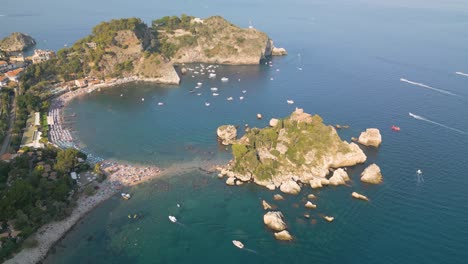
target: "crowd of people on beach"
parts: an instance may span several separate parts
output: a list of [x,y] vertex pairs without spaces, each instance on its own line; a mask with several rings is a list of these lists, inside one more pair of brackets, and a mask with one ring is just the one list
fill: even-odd
[[161,172],[160,168],[152,166],[141,166],[122,164],[112,161],[103,161],[101,164],[101,169],[109,175],[109,181],[117,188],[120,186],[130,186],[153,178]]

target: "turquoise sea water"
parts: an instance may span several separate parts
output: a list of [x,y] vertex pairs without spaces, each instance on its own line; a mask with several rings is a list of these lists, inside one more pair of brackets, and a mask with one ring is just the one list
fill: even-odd
[[[468,142],[468,78],[454,72],[468,73],[468,4],[461,1],[337,1],[300,0],[292,1],[133,1],[114,1],[110,4],[87,0],[73,3],[45,1],[31,14],[19,9],[20,4],[31,5],[32,1],[4,3],[0,12],[1,37],[12,31],[25,31],[38,38],[42,46],[56,49],[87,34],[96,22],[112,18],[136,16],[148,21],[159,16],[186,13],[197,16],[222,15],[234,23],[246,27],[251,19],[254,26],[270,35],[278,45],[288,49],[289,56],[273,59],[273,66],[220,66],[217,81],[184,76],[180,87],[165,87],[149,84],[128,84],[87,95],[72,102],[66,112],[78,114],[70,124],[86,148],[103,157],[162,166],[223,161],[229,158],[229,151],[217,145],[215,131],[222,123],[265,127],[270,117],[286,117],[297,105],[312,113],[319,113],[328,124],[349,124],[352,128],[338,132],[347,141],[368,127],[380,128],[384,144],[377,150],[365,149],[369,163],[376,162],[381,167],[385,183],[375,186],[360,184],[359,175],[365,166],[357,166],[350,171],[352,181],[350,186],[332,187],[313,191],[306,187],[299,196],[286,196],[286,201],[274,202],[270,191],[250,184],[239,187],[228,187],[213,175],[206,175],[197,170],[183,169],[172,175],[132,189],[133,198],[127,202],[116,198],[104,203],[80,222],[55,248],[46,263],[355,263],[465,263],[468,256],[468,169],[466,153]],[[290,232],[296,237],[292,243],[277,242],[263,224],[262,198],[275,205],[285,214]],[[308,193],[316,193],[318,207],[308,220],[303,217],[305,198]],[[354,200],[349,196],[352,191],[363,193],[372,200],[368,203]],[[239,250],[230,243],[232,239],[242,240],[249,250]],[[189,92],[198,81],[202,81],[201,96]],[[211,87],[218,87],[220,95],[216,98],[208,94]],[[335,215],[334,223],[323,222],[322,215]],[[180,224],[173,224],[166,217],[171,214],[178,217]],[[423,181],[416,178],[416,169],[423,169]],[[401,127],[401,132],[395,133],[389,129],[394,124]],[[400,82],[401,77],[427,86]],[[457,95],[451,96],[429,88],[441,89]],[[230,77],[225,85],[219,81],[220,76]],[[139,214],[139,219],[128,219],[129,214]],[[241,90],[246,90],[245,99],[240,102]],[[294,99],[295,105],[286,105],[286,99]],[[410,117],[409,112],[421,116],[423,120]],[[256,113],[262,113],[265,119],[257,120]],[[225,99],[234,96],[232,103]]]

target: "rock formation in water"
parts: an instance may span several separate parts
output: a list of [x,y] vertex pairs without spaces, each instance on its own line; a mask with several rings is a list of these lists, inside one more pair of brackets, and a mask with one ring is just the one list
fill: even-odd
[[339,185],[343,185],[347,182],[345,181],[349,181],[350,179],[347,173],[344,169],[340,168],[336,170],[333,173],[332,177],[330,177],[329,182],[330,185],[338,186]]
[[381,173],[381,171],[378,165],[374,164],[370,164],[362,173],[361,176],[361,181],[364,182],[372,184],[379,184],[383,181],[383,177]]
[[272,209],[272,206],[269,204],[264,200],[262,200],[262,205],[264,210],[268,210]]
[[284,221],[284,217],[282,213],[278,211],[273,211],[275,212],[267,212],[264,216],[264,224],[269,228],[274,231],[278,231],[277,232],[285,230],[287,227],[286,223]]
[[237,129],[232,125],[224,125],[217,128],[217,135],[218,137],[221,141],[223,145],[229,145],[233,143],[236,140],[237,136]]
[[[87,76],[101,79],[119,77],[131,77],[135,79],[168,84],[179,84],[180,78],[174,67],[186,63],[204,63],[242,65],[249,64],[259,64],[261,60],[273,55],[274,47],[270,38],[264,33],[255,29],[244,29],[236,26],[219,16],[215,16],[204,19],[183,15],[179,17],[165,17],[152,21],[152,25],[148,26],[139,18],[117,19],[101,23],[93,28],[92,34],[78,41],[70,47],[57,52],[57,56],[46,63],[56,66],[55,70],[46,73],[49,78],[48,82],[60,81],[69,78],[70,71],[79,78]],[[5,43],[6,48],[14,47],[15,50],[23,47]],[[181,73],[187,73],[187,67],[181,67]],[[33,85],[45,80],[37,80]],[[24,41],[25,45],[32,42]]]
[[353,198],[360,199],[366,201],[370,200],[365,196],[356,192],[352,192],[352,194],[351,194]]
[[382,141],[382,138],[379,130],[375,128],[369,128],[365,130],[367,131],[362,132],[359,137],[358,140],[359,143],[364,145],[367,146],[379,147]]
[[282,230],[284,231],[276,232],[275,231],[274,235],[277,240],[287,241],[289,241],[293,240],[293,238],[287,230]]
[[299,193],[301,189],[299,185],[295,181],[291,180],[290,180],[283,182],[280,187],[280,189],[283,193],[294,194],[294,195]]
[[30,36],[26,34],[17,32],[15,32],[10,35],[4,39],[0,40],[0,50],[7,52],[23,51],[24,50],[36,45],[36,41]]
[[312,209],[314,209],[318,206],[309,201],[308,200],[304,206],[307,208]]
[[283,196],[279,194],[275,194],[273,198],[275,201],[284,200],[284,197]]
[[[325,178],[329,173],[330,169],[356,165],[366,161],[366,156],[357,144],[342,141],[333,127],[324,125],[322,119],[317,115],[312,116],[297,108],[290,116],[279,121],[276,126],[261,129],[255,128],[250,129],[242,138],[234,142],[232,149],[234,158],[225,169],[233,173],[237,179],[245,182],[252,181],[263,186],[271,185],[279,186],[282,191],[297,193],[300,189],[299,185],[293,182],[299,181],[305,184],[310,184],[313,189],[329,184],[329,180]],[[333,183],[338,183],[340,176],[344,181],[348,179],[347,174],[343,176],[342,170],[336,170],[341,174],[333,179]]]

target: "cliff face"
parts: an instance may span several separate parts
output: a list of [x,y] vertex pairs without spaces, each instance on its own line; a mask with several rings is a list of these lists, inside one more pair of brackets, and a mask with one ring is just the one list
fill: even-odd
[[175,63],[190,63],[195,62],[225,64],[259,64],[260,60],[271,54],[271,49],[270,40],[266,34],[255,29],[242,29],[230,23],[221,17],[216,16],[208,18],[199,22],[192,22],[192,27],[190,31],[179,29],[172,33],[164,30],[158,32],[161,38],[167,38],[167,41],[177,46],[177,51],[172,57],[171,61]]
[[342,141],[333,127],[324,125],[321,118],[317,115],[313,116],[306,113],[301,109],[297,109],[289,117],[279,121],[278,126],[259,129],[252,129],[232,146],[234,159],[228,168],[238,180],[247,181],[252,180],[258,184],[266,186],[272,184],[279,186],[292,178],[296,178],[304,183],[317,178],[324,178],[329,174],[330,168],[337,168],[345,166],[351,166],[365,162],[366,157],[362,150],[355,144]]
[[6,51],[7,52],[22,51],[35,45],[36,41],[30,36],[29,35],[17,32],[14,32],[9,36],[5,38],[0,41],[0,50]]

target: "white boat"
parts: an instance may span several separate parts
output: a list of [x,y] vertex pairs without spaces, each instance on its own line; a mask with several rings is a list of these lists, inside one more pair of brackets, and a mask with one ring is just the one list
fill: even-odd
[[304,69],[302,67],[298,67],[298,70],[301,71]]
[[163,106],[165,104],[162,102],[158,102],[159,107],[160,106]]
[[242,90],[242,94],[243,92],[245,95],[246,91],[247,90]]
[[223,82],[227,82],[230,80],[226,77],[222,77],[221,80]]
[[177,223],[177,218],[174,216],[170,216],[172,215],[168,216],[168,217],[170,221],[175,223],[176,221]]
[[201,93],[197,93],[197,96],[201,96],[202,94]]
[[210,103],[209,102],[205,102],[205,106],[210,106]]
[[294,104],[294,101],[292,100],[287,100],[287,103],[290,104]]
[[233,97],[228,97],[227,99],[228,101],[232,101],[233,99]]
[[146,99],[143,98],[140,100],[144,101]]
[[202,82],[198,82],[197,85],[198,86],[202,86]]
[[273,76],[272,78],[271,76],[270,80],[274,80]]
[[123,94],[119,95],[122,97],[123,97]]
[[126,200],[129,200],[131,198],[130,194],[126,193],[121,193],[122,198]]
[[209,76],[209,78],[216,78],[216,74],[214,73],[210,73]]
[[238,98],[241,100],[243,100],[245,98],[242,96]]
[[211,91],[218,91],[218,88],[214,87],[213,87],[209,89],[211,89]]
[[419,169],[415,172],[419,175],[422,174],[422,170]]
[[244,244],[241,242],[237,240],[233,240],[232,243],[237,247],[241,249],[244,248]]
[[219,94],[218,93],[214,93],[211,95],[215,96],[219,96]]

